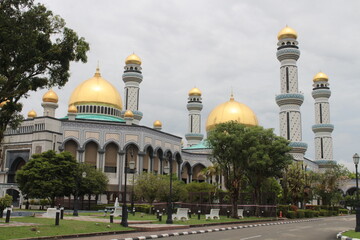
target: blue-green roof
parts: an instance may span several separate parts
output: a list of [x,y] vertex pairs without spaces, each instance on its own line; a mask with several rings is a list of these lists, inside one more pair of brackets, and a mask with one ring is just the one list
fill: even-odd
[[199,143],[200,144],[193,145],[189,147],[183,148],[184,150],[197,149],[210,149],[210,147],[209,147],[207,142],[205,141],[207,140],[204,140]]
[[[113,116],[97,114],[77,114],[76,119],[81,120],[93,120],[102,121],[119,122],[123,123],[125,122],[122,118]],[[61,119],[68,119],[68,116],[65,117]]]

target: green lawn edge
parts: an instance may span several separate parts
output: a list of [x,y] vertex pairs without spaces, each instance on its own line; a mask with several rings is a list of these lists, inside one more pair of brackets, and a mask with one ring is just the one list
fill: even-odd
[[352,238],[356,238],[360,239],[360,232],[355,232],[355,230],[351,230],[344,232],[340,235]]

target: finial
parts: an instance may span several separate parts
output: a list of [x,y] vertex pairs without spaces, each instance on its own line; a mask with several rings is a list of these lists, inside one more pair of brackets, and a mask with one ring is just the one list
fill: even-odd
[[233,90],[231,86],[231,91],[230,100],[234,100],[233,91]]
[[100,71],[99,64],[99,60],[97,63],[96,72],[94,76],[96,77],[100,77],[101,76]]

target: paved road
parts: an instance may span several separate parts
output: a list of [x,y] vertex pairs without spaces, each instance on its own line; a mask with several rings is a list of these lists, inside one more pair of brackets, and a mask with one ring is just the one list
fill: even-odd
[[[264,226],[235,230],[231,230],[219,232],[183,236],[171,237],[172,240],[197,240],[201,239],[212,240],[280,240],[335,240],[337,232],[354,228],[355,224],[355,216],[338,217],[334,217],[319,219],[318,221],[297,223],[282,225]],[[167,240],[171,238],[163,238]]]
[[[178,240],[200,240],[204,239],[209,240],[286,240],[336,240],[336,233],[346,230],[355,228],[355,215],[350,216],[344,216],[323,218],[317,219],[315,221],[287,224],[280,225],[262,226],[250,228],[244,228],[236,230],[230,230],[224,231],[190,235],[171,237],[161,239]],[[151,235],[178,232],[193,231],[219,228],[224,227],[229,227],[249,225],[250,224],[238,224],[234,225],[226,225],[194,228],[179,230],[171,230],[156,232],[142,232],[112,235],[108,235],[89,237],[82,237],[79,239],[100,240],[107,240],[116,239],[133,238],[141,236],[147,236]]]

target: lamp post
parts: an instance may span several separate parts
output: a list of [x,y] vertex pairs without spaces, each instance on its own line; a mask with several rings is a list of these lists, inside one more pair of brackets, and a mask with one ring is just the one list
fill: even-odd
[[84,178],[86,177],[86,173],[85,170],[82,174],[80,178],[79,174],[77,175],[76,180],[76,192],[74,196],[74,207],[73,216],[78,216],[79,200],[79,196],[81,181],[81,177]]
[[132,186],[131,203],[131,211],[133,214],[133,216],[135,212],[134,211],[134,177],[136,172],[135,165],[135,161],[132,159],[129,164],[130,171],[128,172],[131,173],[133,176],[132,182]]
[[166,224],[173,224],[172,215],[172,167],[171,154],[169,151],[167,156],[168,160],[168,164],[165,168],[164,166],[164,171],[165,173],[169,173],[170,182],[170,186],[168,202],[167,211],[167,217]]
[[[125,180],[124,189],[123,199],[122,212],[122,219],[120,224],[125,227],[128,227],[128,214],[126,202],[127,184],[127,174],[129,170],[128,163],[128,152],[126,151],[124,169],[125,177],[124,182]],[[130,154],[131,160],[133,159],[133,155],[134,155],[132,147],[128,149]]]
[[355,204],[356,210],[356,223],[355,232],[360,232],[360,215],[359,200],[358,183],[358,170],[359,156],[356,152],[353,156],[353,161],[355,165],[356,175],[356,206]]

